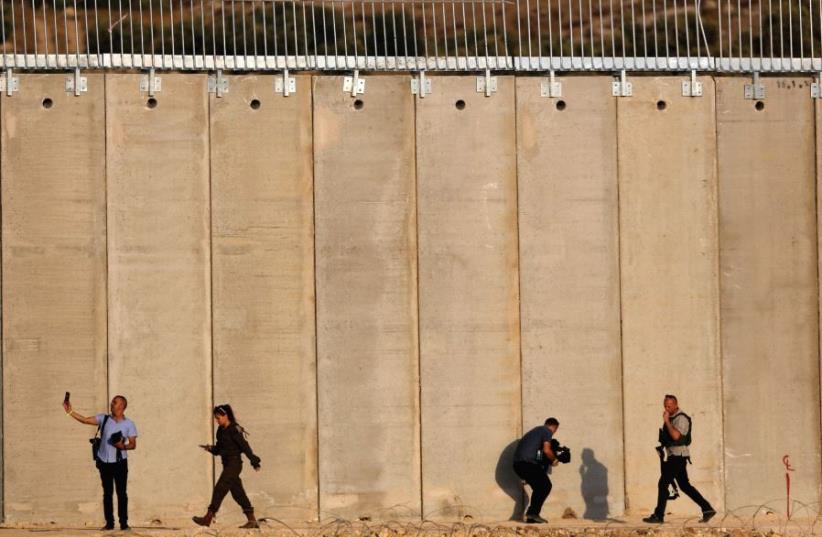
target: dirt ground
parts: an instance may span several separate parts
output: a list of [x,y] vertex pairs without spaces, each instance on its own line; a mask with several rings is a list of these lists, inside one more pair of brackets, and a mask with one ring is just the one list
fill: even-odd
[[91,527],[65,527],[55,524],[16,527],[0,526],[0,537],[18,537],[40,535],[74,537],[119,536],[138,537],[178,537],[201,536],[226,537],[262,536],[269,537],[784,537],[803,537],[822,536],[822,517],[786,519],[772,514],[750,516],[724,515],[720,514],[707,525],[698,523],[698,519],[669,517],[663,525],[653,526],[642,523],[640,517],[621,517],[599,522],[574,519],[556,519],[545,525],[529,525],[512,522],[493,523],[459,522],[455,523],[435,522],[390,522],[336,521],[306,525],[292,526],[274,519],[262,519],[260,530],[243,530],[236,527],[240,520],[218,520],[211,528],[198,528],[191,523],[175,527],[135,527],[128,532],[115,531],[103,532]]

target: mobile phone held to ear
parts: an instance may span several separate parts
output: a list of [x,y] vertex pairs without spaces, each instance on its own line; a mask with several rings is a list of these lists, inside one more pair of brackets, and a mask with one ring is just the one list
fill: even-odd
[[66,393],[65,391],[64,404],[68,404],[70,399],[70,392],[67,391]]

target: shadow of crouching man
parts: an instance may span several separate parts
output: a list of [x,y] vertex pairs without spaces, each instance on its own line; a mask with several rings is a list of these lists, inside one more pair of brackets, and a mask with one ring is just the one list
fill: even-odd
[[525,510],[529,500],[519,476],[517,476],[513,469],[514,453],[519,440],[518,439],[513,441],[505,447],[499,457],[495,472],[495,479],[498,486],[514,501],[513,512],[509,520],[522,522],[524,516]]
[[581,493],[586,506],[583,518],[597,521],[609,519],[608,499],[609,490],[608,481],[608,469],[595,458],[594,450],[585,447],[581,453],[581,463],[579,469],[581,480]]

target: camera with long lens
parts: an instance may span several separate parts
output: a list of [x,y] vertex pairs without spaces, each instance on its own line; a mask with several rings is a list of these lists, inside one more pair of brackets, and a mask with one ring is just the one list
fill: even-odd
[[[551,449],[560,463],[566,464],[571,461],[571,453],[570,448],[562,445],[555,439],[550,439],[550,445]],[[551,466],[552,461],[545,456],[541,448],[537,453],[537,462],[545,469]]]
[[570,463],[571,459],[571,453],[570,449],[566,446],[560,444],[558,440],[552,438],[551,443],[551,448],[557,458],[558,462],[565,464]]

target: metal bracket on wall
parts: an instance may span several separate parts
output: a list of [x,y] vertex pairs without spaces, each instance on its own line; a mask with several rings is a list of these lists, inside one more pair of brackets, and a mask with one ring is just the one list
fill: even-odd
[[553,98],[557,98],[562,97],[562,83],[557,81],[555,77],[555,71],[551,70],[548,79],[543,79],[540,86],[541,94],[542,97]]
[[619,79],[612,81],[612,96],[617,97],[631,97],[633,94],[632,82],[627,81],[627,75],[625,70],[621,70],[619,75]]
[[66,78],[65,85],[65,91],[68,93],[73,93],[76,97],[87,92],[88,86],[87,81],[87,77],[81,76],[80,69],[75,67],[74,74]]
[[497,77],[492,77],[489,69],[486,69],[484,76],[477,77],[476,82],[476,91],[479,93],[484,93],[486,97],[491,97],[493,93],[497,93]]
[[418,95],[421,99],[432,93],[432,84],[431,79],[427,78],[424,71],[420,71],[418,78],[414,78],[410,81],[412,94]]
[[360,78],[358,69],[353,71],[353,76],[346,76],[343,81],[343,92],[350,92],[352,97],[354,97],[365,92],[365,79]]
[[296,78],[289,76],[289,70],[285,67],[281,77],[275,78],[274,85],[274,92],[281,94],[285,97],[288,97],[292,94],[296,93]]
[[13,76],[13,72],[11,68],[8,68],[0,79],[0,92],[6,92],[7,96],[11,97],[15,92],[19,91],[19,78]]
[[760,82],[760,76],[758,72],[753,72],[753,83],[744,85],[744,98],[750,100],[761,100],[766,98],[765,86]]
[[154,94],[163,89],[163,81],[154,71],[154,67],[148,70],[148,75],[143,75],[140,79],[140,91],[147,93],[149,97],[154,97]]
[[816,74],[816,79],[811,85],[811,97],[815,99],[822,99],[822,72]]
[[208,79],[208,93],[215,93],[217,98],[222,98],[224,94],[229,92],[229,83],[228,79],[224,78],[222,70],[218,69],[214,75],[210,75]]
[[703,84],[697,80],[696,71],[692,70],[690,74],[690,80],[682,82],[682,97],[703,97]]

